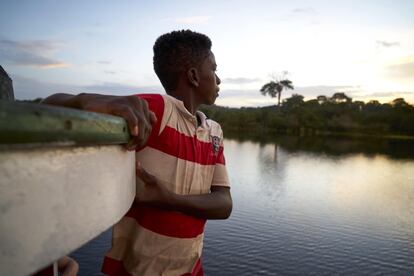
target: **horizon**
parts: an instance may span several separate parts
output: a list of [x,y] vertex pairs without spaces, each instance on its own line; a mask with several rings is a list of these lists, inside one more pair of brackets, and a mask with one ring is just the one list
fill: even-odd
[[324,1],[296,1],[286,2],[261,1],[255,4],[245,1],[176,2],[158,1],[139,3],[128,1],[116,4],[106,1],[72,1],[67,3],[50,1],[13,1],[5,0],[0,15],[0,23],[3,27],[0,37],[0,63],[13,80],[16,99],[29,100],[59,92],[76,94],[83,92],[122,95],[149,92],[165,93],[152,68],[152,47],[157,37],[172,30],[189,29],[206,34],[211,38],[218,66],[218,74],[222,81],[216,105],[232,107],[257,107],[274,105],[275,99],[260,94],[260,87],[271,79],[270,74],[287,71],[296,89],[282,92],[282,100],[294,94],[301,94],[307,101],[321,95],[330,96],[337,92],[343,92],[355,101],[377,100],[382,103],[388,103],[397,98],[403,98],[410,104],[414,104],[414,20],[410,11],[414,10],[414,1],[368,1],[352,3],[331,3]]

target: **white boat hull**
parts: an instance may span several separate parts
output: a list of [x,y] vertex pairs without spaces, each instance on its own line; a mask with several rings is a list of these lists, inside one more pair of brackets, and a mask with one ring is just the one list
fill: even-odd
[[123,216],[132,204],[135,194],[135,152],[127,152],[121,145],[105,146],[75,147],[20,149],[0,151],[0,275],[27,275],[50,264],[59,258],[75,250],[109,228]]

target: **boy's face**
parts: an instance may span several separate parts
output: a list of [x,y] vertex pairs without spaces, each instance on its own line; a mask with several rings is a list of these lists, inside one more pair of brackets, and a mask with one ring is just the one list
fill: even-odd
[[198,89],[197,94],[200,100],[200,104],[205,104],[209,105],[213,104],[218,96],[219,86],[218,86],[221,82],[220,78],[216,74],[217,65],[216,63],[214,54],[211,52],[205,59],[201,65],[199,69],[200,76],[200,80]]

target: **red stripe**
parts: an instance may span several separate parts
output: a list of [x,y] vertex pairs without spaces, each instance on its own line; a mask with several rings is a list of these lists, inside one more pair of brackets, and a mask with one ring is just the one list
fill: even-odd
[[153,139],[148,142],[148,146],[152,147],[165,153],[181,159],[204,165],[215,165],[216,163],[225,164],[224,157],[222,157],[223,149],[221,146],[216,154],[212,143],[198,140],[197,137],[190,137],[167,125],[160,135],[155,139]]
[[127,272],[124,266],[122,261],[119,261],[111,258],[107,256],[106,255],[103,262],[102,271],[103,273],[110,276],[132,276],[131,274]]
[[191,274],[193,276],[204,276],[203,268],[202,266],[201,259],[198,259],[198,260]]
[[[150,135],[147,141],[151,141],[157,139],[163,117],[164,109],[165,103],[164,105],[164,100],[162,96],[158,94],[137,94],[138,97],[146,101],[147,101],[149,109],[155,113],[157,119],[156,123],[152,125],[152,130]],[[145,146],[144,144],[144,146],[136,150],[138,151],[144,148]]]
[[145,228],[162,235],[179,238],[192,238],[196,237],[204,232],[204,227],[206,220],[197,218],[177,212],[167,211],[159,209],[133,205],[125,216],[136,219],[139,224]]
[[222,146],[220,146],[218,154],[216,161],[216,163],[225,165],[225,163],[224,150]]
[[158,121],[152,126],[153,128],[150,136],[148,140],[148,145],[161,151],[179,158],[204,165],[213,165],[217,163],[225,165],[225,161],[223,153],[223,147],[219,147],[219,152],[215,154],[212,143],[208,142],[203,142],[194,137],[187,136],[177,131],[176,129],[166,126],[162,133],[158,136],[163,116],[165,104],[162,96],[158,94],[138,94],[137,96],[147,101],[149,106],[149,109],[155,113]]
[[204,276],[203,268],[202,266],[201,259],[198,259],[197,263],[195,265],[195,267],[194,267],[192,272],[190,273],[186,273],[181,276]]

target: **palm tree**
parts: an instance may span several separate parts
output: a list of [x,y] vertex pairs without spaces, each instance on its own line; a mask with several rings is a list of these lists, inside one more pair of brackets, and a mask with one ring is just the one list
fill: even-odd
[[286,78],[286,72],[284,72],[282,76],[277,78],[273,76],[274,80],[270,81],[261,87],[260,91],[264,96],[268,94],[269,96],[273,98],[277,95],[278,97],[278,106],[280,106],[280,104],[281,92],[285,89],[294,89],[294,88],[292,83],[293,82]]

